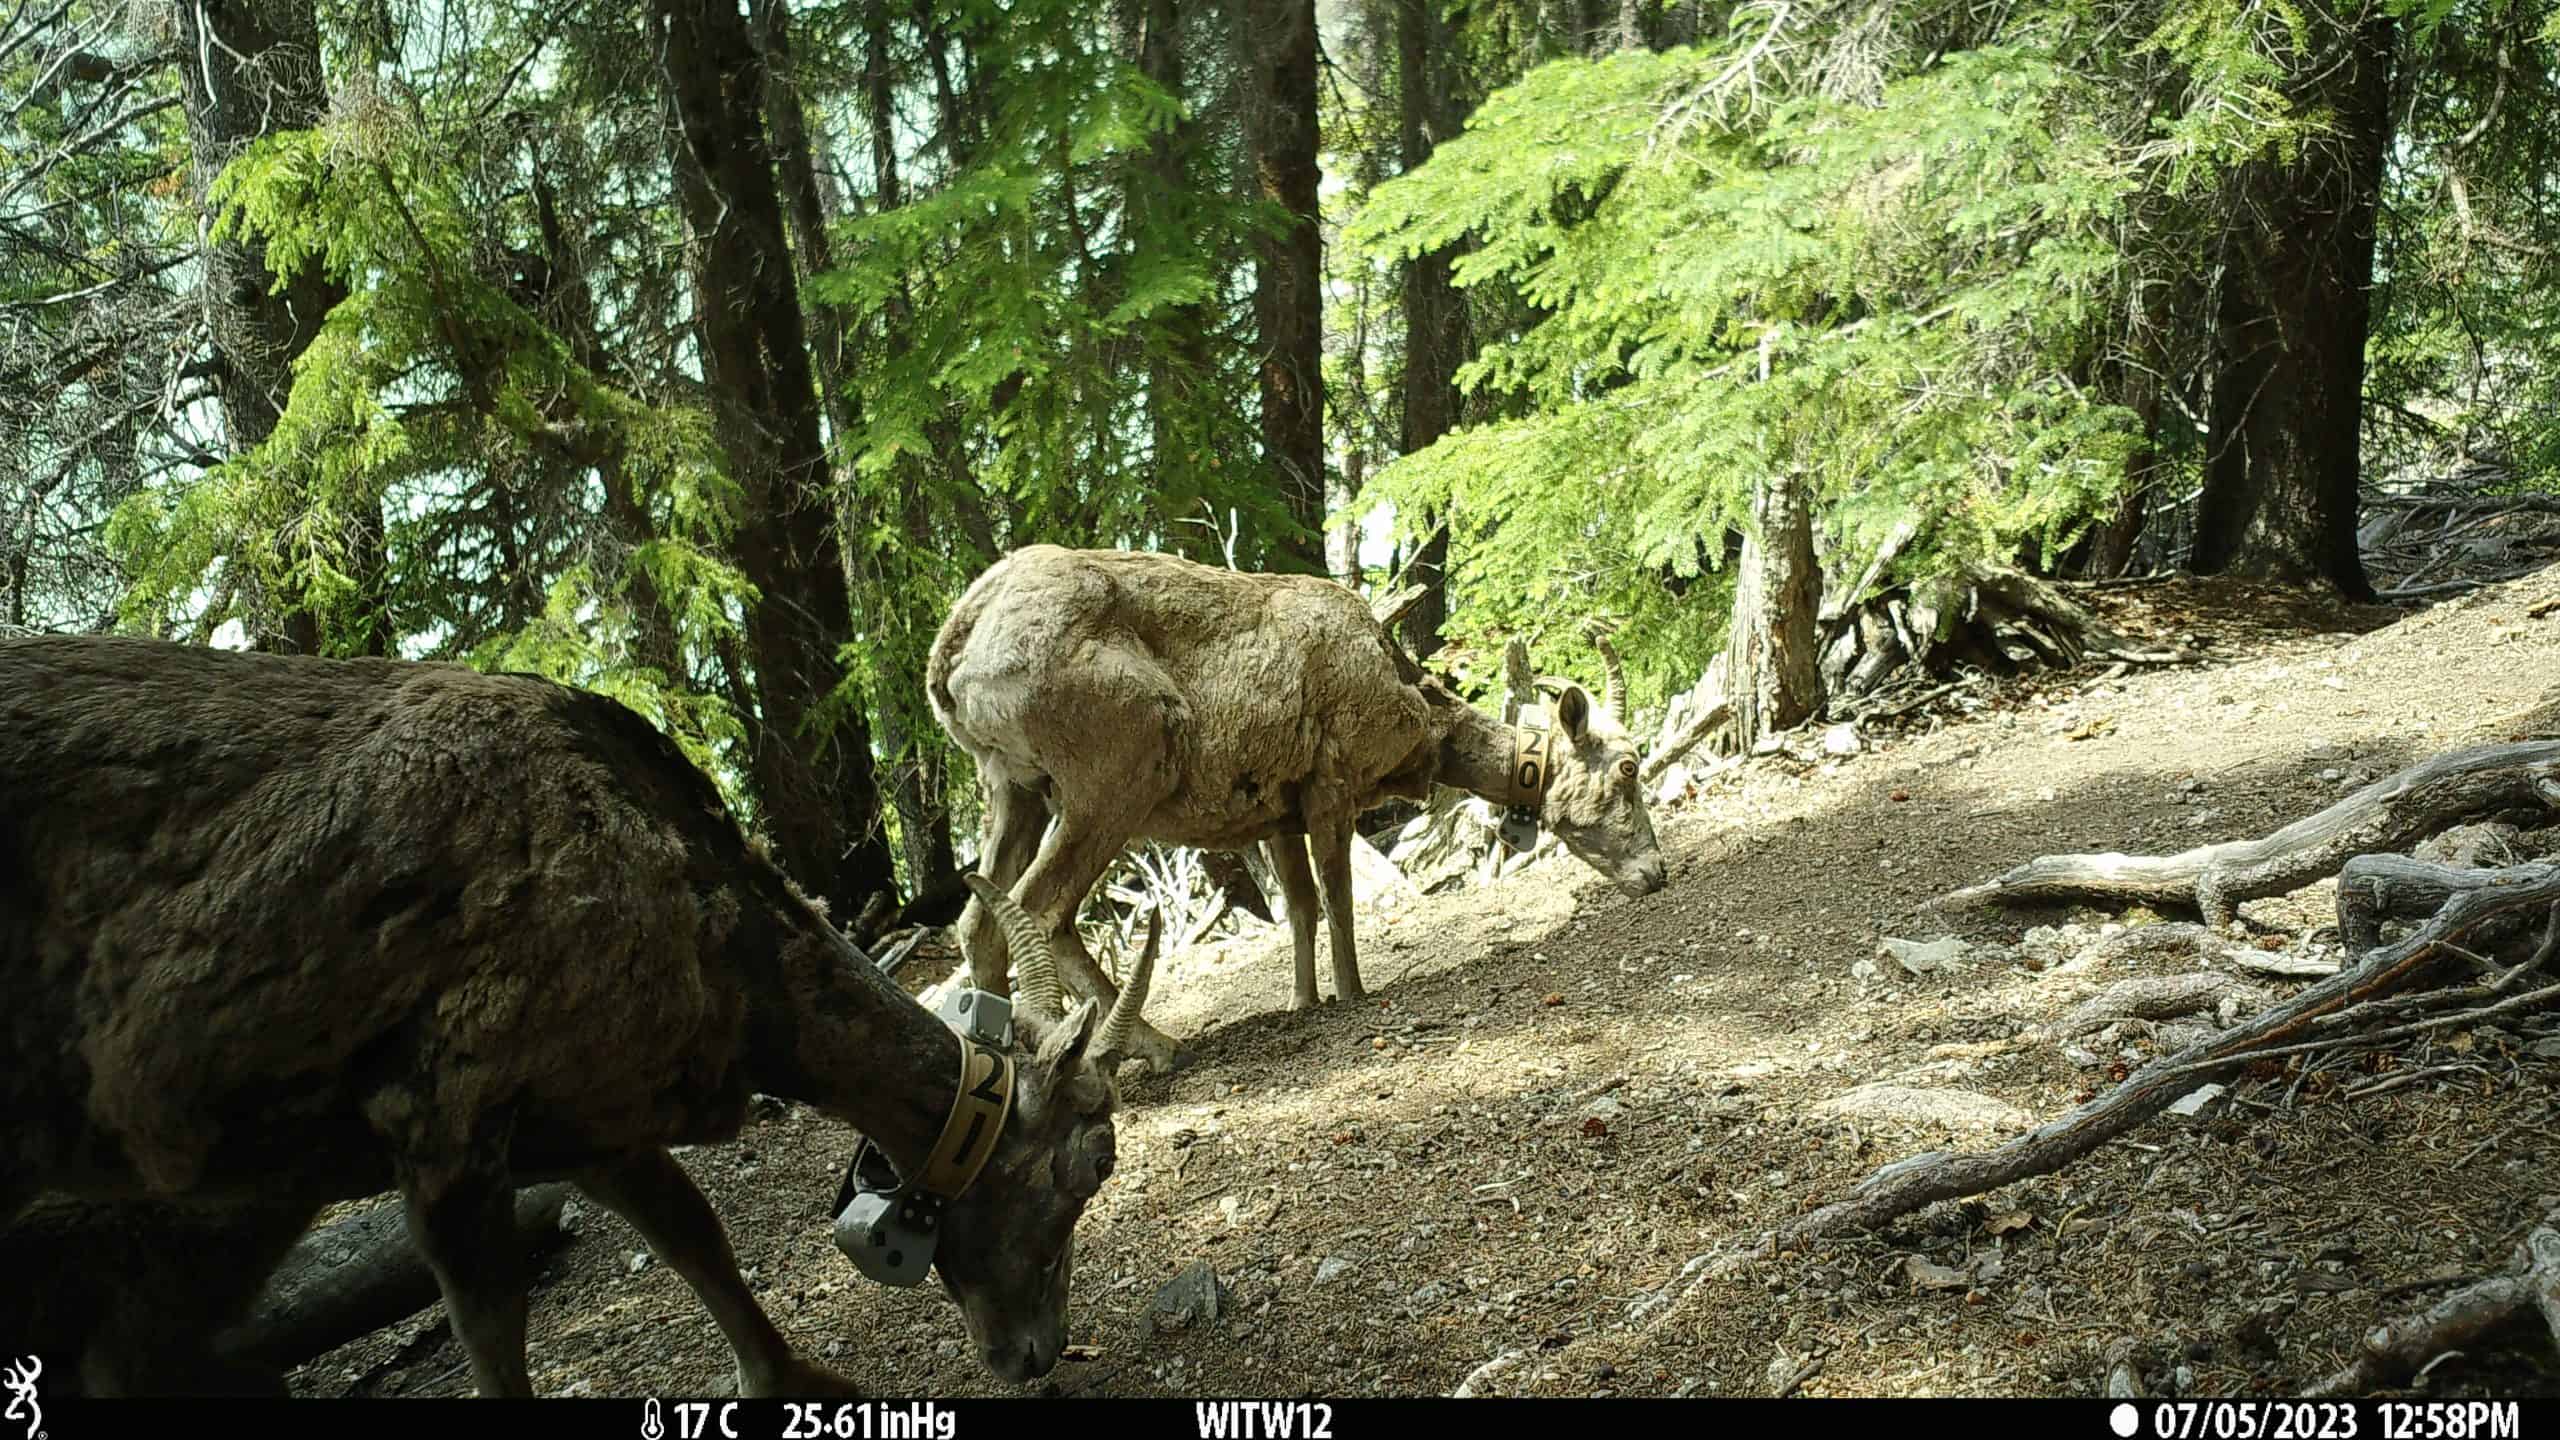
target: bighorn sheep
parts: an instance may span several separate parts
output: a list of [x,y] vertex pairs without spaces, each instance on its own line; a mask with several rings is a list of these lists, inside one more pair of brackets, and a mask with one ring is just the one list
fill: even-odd
[[[1079,941],[1073,923],[1089,891],[1130,841],[1139,837],[1221,851],[1264,842],[1285,892],[1295,946],[1295,1006],[1315,1005],[1314,928],[1320,879],[1337,996],[1357,999],[1350,847],[1356,817],[1395,796],[1426,800],[1435,781],[1511,806],[1534,807],[1568,848],[1633,896],[1660,889],[1666,872],[1637,780],[1637,752],[1614,714],[1577,685],[1559,685],[1552,731],[1521,730],[1485,717],[1412,662],[1352,590],[1323,577],[1239,573],[1160,554],[1035,546],[1014,551],[974,581],[941,627],[927,666],[928,700],[939,722],[978,765],[988,800],[978,867],[1048,928],[1071,985],[1098,998],[1114,992]],[[1001,989],[1005,968],[979,904],[961,916],[961,942],[980,988]],[[1165,1069],[1180,1059],[1173,1043],[1140,1020],[1130,1050]]]
[[[324,1203],[397,1189],[483,1394],[526,1395],[526,1283],[511,1237],[516,1184],[564,1176],[628,1220],[696,1292],[733,1346],[742,1394],[847,1392],[846,1381],[798,1356],[748,1291],[717,1216],[664,1147],[734,1137],[755,1093],[803,1100],[857,1128],[907,1177],[944,1141],[967,1053],[955,1032],[878,972],[739,832],[707,779],[661,734],[619,703],[535,678],[399,662],[249,655],[142,639],[0,639],[0,1036],[0,1222],[70,1205],[200,1210],[212,1231],[281,1252]],[[1046,1014],[1057,993],[1048,956],[1026,949],[1010,1112],[944,1214],[935,1264],[986,1364],[1008,1380],[1043,1375],[1060,1356],[1074,1226],[1114,1165],[1114,1095],[1101,1063],[1135,1015]],[[233,1256],[222,1283],[252,1292],[266,1272]]]

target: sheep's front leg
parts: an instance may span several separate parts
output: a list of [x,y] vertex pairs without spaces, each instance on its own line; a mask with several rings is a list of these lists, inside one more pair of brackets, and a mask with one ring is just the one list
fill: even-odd
[[[1060,816],[1014,893],[1023,907],[1052,937],[1061,978],[1069,994],[1094,998],[1107,1009],[1117,1000],[1117,988],[1094,962],[1075,925],[1087,896],[1127,845],[1131,830],[1116,818],[1079,817],[1070,809]],[[1138,1016],[1133,1025],[1127,1054],[1147,1060],[1159,1074],[1178,1069],[1188,1058],[1174,1041]]]
[[1330,955],[1336,998],[1353,1002],[1365,997],[1356,962],[1354,886],[1350,854],[1354,830],[1350,819],[1310,824],[1308,840],[1316,860],[1330,932]]
[[412,1172],[401,1180],[408,1230],[438,1281],[453,1330],[466,1350],[479,1394],[484,1397],[532,1398],[526,1359],[527,1257],[514,1221],[514,1187],[503,1169],[466,1168],[425,1175]]
[[800,1357],[757,1303],[743,1278],[718,1215],[678,1163],[663,1148],[634,1153],[618,1164],[578,1176],[580,1188],[631,1223],[658,1257],[678,1273],[697,1294],[731,1346],[736,1360],[738,1393],[743,1396],[852,1396],[859,1393],[847,1379]]
[[1299,1010],[1314,1009],[1319,1003],[1315,973],[1315,928],[1319,910],[1316,881],[1310,866],[1307,845],[1294,833],[1271,836],[1264,845],[1281,885],[1294,945],[1294,987],[1292,1007]]
[[[1051,817],[1047,804],[1035,789],[999,782],[990,784],[987,811],[982,825],[980,871],[994,884],[1010,892],[1024,874],[1039,849]],[[959,942],[977,988],[998,994],[1010,994],[1010,985],[994,920],[974,897],[968,901],[958,927]]]

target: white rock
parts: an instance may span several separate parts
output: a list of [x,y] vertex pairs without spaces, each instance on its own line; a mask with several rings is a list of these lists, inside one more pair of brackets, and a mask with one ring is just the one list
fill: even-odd
[[2026,1112],[1990,1096],[1956,1089],[1930,1089],[1888,1084],[1869,1084],[1852,1089],[1823,1103],[1820,1108],[1834,1114],[1940,1125],[1957,1129],[1998,1129],[2025,1125],[2030,1119]]
[[1827,728],[1822,737],[1822,748],[1826,754],[1845,757],[1860,753],[1864,747],[1859,733],[1853,724],[1844,723]]
[[1691,781],[1691,773],[1685,765],[1674,763],[1664,772],[1657,787],[1655,798],[1657,804],[1668,805],[1684,796]]
[[1917,976],[1957,966],[1967,950],[1966,943],[1956,937],[1946,936],[1930,941],[1915,941],[1888,937],[1881,941],[1880,954],[1897,962],[1907,973]]
[[2193,1117],[2225,1092],[2226,1087],[2217,1083],[2209,1083],[2190,1092],[2167,1107],[2169,1113],[2185,1117]]

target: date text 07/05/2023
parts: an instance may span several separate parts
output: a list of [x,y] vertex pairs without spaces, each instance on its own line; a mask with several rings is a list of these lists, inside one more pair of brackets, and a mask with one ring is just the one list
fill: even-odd
[[2227,1401],[2164,1401],[2140,1407],[2128,1401],[2113,1408],[2111,1429],[2122,1440],[2141,1435],[2147,1440],[2520,1440],[2520,1411],[2515,1401],[2349,1402],[2231,1400]]

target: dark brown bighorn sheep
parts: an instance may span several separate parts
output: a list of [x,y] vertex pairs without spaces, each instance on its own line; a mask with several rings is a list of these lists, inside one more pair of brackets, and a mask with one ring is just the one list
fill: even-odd
[[[977,579],[944,622],[928,664],[928,696],[937,719],[978,765],[988,800],[979,867],[1046,927],[1072,987],[1105,999],[1115,991],[1084,950],[1073,924],[1090,889],[1134,838],[1220,850],[1264,843],[1285,891],[1295,945],[1295,1006],[1315,1005],[1314,930],[1321,881],[1337,996],[1358,998],[1350,850],[1357,817],[1393,797],[1425,800],[1436,782],[1536,813],[1566,846],[1632,896],[1659,890],[1666,874],[1637,779],[1637,751],[1615,716],[1579,686],[1557,681],[1552,730],[1519,730],[1482,715],[1407,657],[1353,591],[1324,577],[1232,572],[1153,552],[1070,551],[1045,544],[1014,551]],[[982,905],[962,915],[960,936],[978,987],[1001,990],[1006,974]],[[1139,1019],[1129,1052],[1169,1069],[1177,1048]]]
[[[526,1274],[511,1238],[517,1184],[563,1176],[627,1219],[698,1294],[734,1349],[742,1393],[845,1393],[847,1382],[797,1355],[749,1293],[717,1216],[665,1148],[734,1137],[756,1093],[803,1100],[861,1131],[906,1176],[939,1149],[963,1076],[960,1037],[876,970],[737,829],[708,780],[656,729],[617,702],[534,678],[401,662],[248,655],[141,639],[0,639],[0,1035],[0,1222],[64,1203],[191,1208],[279,1253],[324,1203],[397,1189],[483,1395],[526,1395]],[[1043,1375],[1060,1356],[1074,1226],[1114,1164],[1113,1096],[1099,1051],[1134,1018],[1038,1003],[1016,1008],[1009,1114],[945,1211],[936,1265],[987,1365],[1008,1380]],[[1051,965],[1036,949],[1015,956],[1034,975]],[[129,1375],[170,1374],[125,1354]]]

